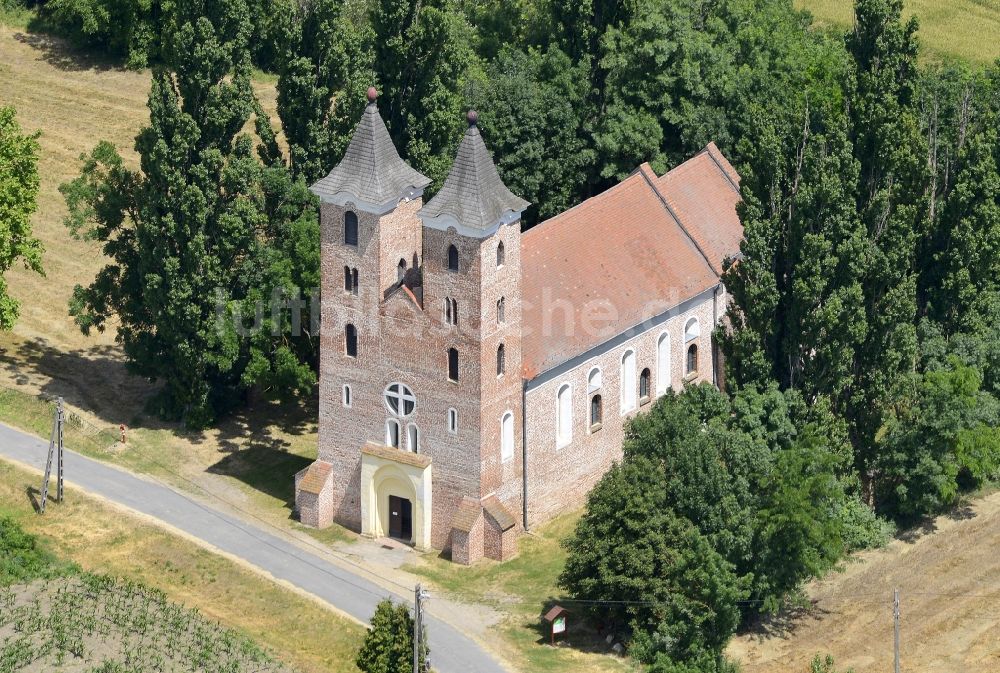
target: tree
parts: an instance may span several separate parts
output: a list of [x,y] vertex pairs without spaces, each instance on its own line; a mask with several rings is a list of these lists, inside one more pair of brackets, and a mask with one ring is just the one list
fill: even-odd
[[506,185],[515,193],[535,205],[524,219],[527,227],[563,211],[576,204],[593,168],[594,155],[584,136],[579,110],[584,109],[587,92],[580,67],[572,65],[567,56],[554,47],[545,53],[535,50],[524,52],[505,48],[489,67],[486,86],[478,101],[480,126],[497,163],[498,170]]
[[263,168],[255,157],[252,139],[240,133],[258,106],[252,94],[247,40],[251,30],[243,0],[185,0],[174,5],[164,36],[164,57],[172,68],[155,71],[149,99],[150,123],[135,139],[141,169],[131,171],[109,143],[101,143],[85,160],[82,176],[62,187],[70,210],[67,221],[73,232],[99,240],[111,261],[89,287],[76,287],[70,310],[83,331],[105,328],[113,316],[119,320],[118,335],[132,372],[164,382],[156,411],[200,428],[236,402],[249,384],[288,384],[298,391],[309,388],[314,376],[306,363],[290,356],[301,351],[287,346],[286,319],[271,333],[256,331],[236,319],[261,314],[247,306],[270,297],[278,279],[308,279],[307,268],[318,269],[317,245],[300,248],[308,255],[283,257],[275,252],[316,236],[313,201],[300,184],[296,193],[290,182],[272,178],[282,168]]
[[644,459],[613,467],[589,496],[587,511],[567,545],[569,556],[559,584],[578,599],[595,602],[586,608],[613,626],[630,628],[636,641],[632,654],[643,661],[653,661],[659,652],[677,660],[686,660],[704,652],[720,652],[739,622],[738,601],[746,596],[744,585],[736,576],[732,567],[690,521],[679,516],[664,499],[666,491],[657,483],[661,474],[649,460]]
[[819,407],[808,408],[796,393],[747,388],[731,398],[707,384],[662,396],[650,411],[628,422],[623,461],[606,474],[588,496],[586,511],[566,545],[569,555],[559,584],[601,621],[631,630],[633,655],[662,671],[723,670],[722,649],[742,617],[775,609],[806,580],[822,575],[843,555],[847,519],[841,516],[851,499],[839,474],[850,463],[843,432],[827,423],[828,413]]
[[379,0],[374,7],[371,21],[375,34],[375,65],[383,90],[380,103],[391,136],[401,155],[417,169],[433,180],[432,191],[440,188],[450,168],[463,126],[463,107],[472,97],[469,93],[481,79],[480,66],[474,50],[475,32],[454,0]]
[[[809,402],[823,396],[832,396],[837,408],[843,408],[845,392],[851,387],[855,352],[867,332],[861,281],[866,234],[854,208],[858,166],[846,135],[846,120],[841,113],[805,101],[799,122],[799,137],[792,149],[778,151],[784,165],[761,182],[761,174],[751,173],[743,183],[744,203],[740,205],[745,235],[742,245],[743,259],[726,270],[725,283],[731,294],[729,312],[732,327],[721,334],[731,378],[738,384],[764,385],[776,379],[781,387],[800,391]],[[779,138],[788,129],[772,128],[762,134],[768,141],[784,144]]]
[[[293,175],[312,183],[327,173],[342,156],[365,103],[364,91],[376,80],[372,70],[371,28],[357,26],[348,14],[343,0],[318,0],[287,11],[281,22],[281,57],[278,61],[277,110],[288,147],[288,165]],[[270,148],[269,163],[278,160],[279,152],[269,127],[260,133]],[[266,120],[260,113],[257,121]]]
[[27,268],[37,273],[42,273],[41,258],[43,251],[42,243],[32,236],[31,216],[36,209],[39,188],[38,161],[39,152],[38,133],[24,134],[18,124],[13,106],[0,107],[0,330],[11,330],[19,315],[20,303],[8,294],[8,288],[3,276],[18,260]]
[[908,374],[915,369],[917,352],[916,327],[916,277],[914,266],[917,223],[922,213],[926,163],[913,107],[917,76],[916,19],[902,22],[902,0],[857,0],[855,7],[855,28],[845,39],[851,60],[848,100],[851,117],[851,141],[860,170],[856,204],[867,234],[862,280],[866,329],[865,338],[855,350],[852,385],[846,415],[849,420],[859,473],[872,494],[876,488],[877,435],[892,411],[893,401]]
[[959,473],[965,467],[975,479],[989,476],[998,458],[995,434],[987,429],[997,425],[997,402],[981,393],[981,374],[952,356],[945,366],[932,368],[922,375],[913,377],[908,396],[898,401],[901,411],[887,426],[879,457],[878,469],[880,473],[878,501],[882,510],[907,520],[939,511],[955,503],[959,490]]
[[[387,599],[379,602],[371,622],[371,627],[367,633],[356,659],[356,666],[364,673],[411,673],[413,661],[413,620],[407,607]],[[421,671],[429,652],[425,646],[419,657]],[[426,645],[426,637],[422,641]]]

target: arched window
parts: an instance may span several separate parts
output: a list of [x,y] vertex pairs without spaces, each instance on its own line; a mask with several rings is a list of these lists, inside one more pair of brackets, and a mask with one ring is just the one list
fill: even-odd
[[347,324],[345,327],[345,354],[352,357],[357,357],[357,334],[355,326],[352,324]]
[[392,383],[384,390],[384,400],[386,407],[393,415],[406,418],[411,415],[415,409],[416,400],[412,390],[406,385],[399,383]]
[[448,431],[453,434],[457,433],[458,429],[458,413],[456,409],[450,408],[447,413],[447,419]]
[[352,406],[352,390],[350,385],[344,385],[342,391],[342,400],[343,406],[348,408]]
[[458,325],[459,319],[458,308],[456,299],[451,299],[451,324]]
[[449,298],[445,298],[445,321],[447,324],[456,325],[458,324],[458,315],[457,300]]
[[640,402],[648,402],[650,395],[650,382],[651,374],[649,368],[644,368],[640,374],[639,381],[639,392]]
[[496,356],[497,374],[498,376],[502,376],[505,372],[505,349],[504,344],[501,343],[498,347]]
[[459,269],[459,258],[458,251],[455,245],[451,244],[449,247],[447,253],[447,264],[448,270],[457,272]]
[[346,266],[344,268],[344,288],[346,292],[351,292],[353,289],[353,279],[350,267]]
[[401,258],[398,263],[397,268],[397,282],[402,282],[405,277],[407,268],[407,264],[405,259]]
[[513,458],[514,452],[514,418],[512,412],[508,411],[503,414],[501,421],[501,457],[502,461],[507,461]]
[[559,388],[557,395],[557,447],[561,447],[570,443],[572,439],[572,390],[570,384],[566,383]]
[[505,250],[503,241],[500,241],[497,246],[496,258],[497,268],[503,266],[505,262]]
[[690,318],[685,325],[685,334],[684,338],[685,344],[697,338],[700,334],[700,326],[697,318]]
[[588,393],[592,393],[600,389],[602,385],[602,374],[600,368],[595,367],[590,370],[588,377]]
[[665,332],[659,336],[657,343],[656,384],[657,395],[661,395],[667,391],[671,386],[670,345],[669,334]]
[[592,431],[598,428],[594,427],[602,424],[603,413],[602,402],[602,397],[599,393],[592,396],[590,403],[590,423]]
[[698,369],[698,351],[696,343],[691,343],[688,347],[687,351],[686,366],[686,373],[691,374],[696,373]]
[[418,426],[411,422],[407,427],[407,450],[413,453],[420,453],[420,435]]
[[448,378],[452,381],[459,381],[459,368],[458,351],[454,348],[448,348]]
[[623,356],[621,362],[620,382],[621,388],[621,412],[625,413],[636,409],[636,357],[634,351],[628,349]]
[[344,217],[344,244],[356,246],[358,245],[358,218],[356,213],[352,211],[346,211]]
[[389,419],[386,423],[386,445],[396,448],[400,448],[400,427],[399,422],[393,419]]
[[497,320],[498,324],[505,322],[505,300],[503,296],[497,300]]

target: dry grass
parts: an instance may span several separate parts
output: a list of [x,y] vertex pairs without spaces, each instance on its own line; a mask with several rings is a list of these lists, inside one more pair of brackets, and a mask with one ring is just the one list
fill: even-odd
[[[905,16],[916,15],[920,22],[919,40],[924,48],[924,58],[950,57],[966,59],[973,62],[986,63],[994,61],[1000,57],[1000,0],[905,0]],[[809,10],[820,24],[848,27],[853,24],[853,0],[795,0],[795,6]]]
[[170,599],[201,611],[209,618],[243,632],[273,652],[276,657],[301,671],[313,673],[356,673],[353,659],[365,631],[362,626],[242,566],[181,537],[68,487],[65,503],[51,503],[43,517],[35,514],[26,491],[38,487],[39,475],[0,462],[0,513],[13,515],[25,530],[43,538],[56,555],[74,562],[86,570],[129,578],[164,591]]
[[[197,494],[214,493],[241,508],[252,509],[273,524],[288,527],[292,494],[292,475],[316,457],[315,411],[312,405],[281,407],[265,403],[227,420],[207,433],[186,433],[173,424],[161,423],[142,414],[143,406],[155,388],[146,381],[128,374],[112,333],[84,336],[68,317],[67,306],[74,284],[88,284],[105,262],[98,244],[72,239],[63,223],[67,209],[57,186],[79,173],[79,157],[103,138],[112,141],[130,163],[138,162],[132,147],[135,134],[148,119],[145,103],[149,86],[149,72],[130,72],[68,51],[60,41],[0,23],[0,104],[13,104],[24,129],[41,132],[39,209],[33,220],[35,235],[45,244],[44,277],[16,268],[7,276],[14,296],[22,302],[22,316],[12,333],[0,333],[0,386],[29,395],[63,396],[85,425],[104,431],[104,439],[115,436],[120,423],[129,426],[129,446],[123,451],[107,452],[87,441],[69,445],[86,453],[143,472],[153,473]],[[13,425],[44,434],[45,413],[27,401],[7,397],[0,406],[0,418]],[[254,85],[265,109],[273,111],[275,102],[274,82],[258,82]],[[318,536],[325,540],[350,538],[339,528]]]
[[728,652],[742,661],[744,673],[804,673],[814,653],[831,653],[836,660],[838,671],[852,666],[857,673],[889,673],[893,665],[893,588],[901,590],[901,661],[903,670],[954,673],[1000,669],[1000,554],[1000,493],[994,493],[908,534],[881,550],[863,554],[841,574],[834,574],[808,589],[814,605],[810,611],[786,616],[734,640]]

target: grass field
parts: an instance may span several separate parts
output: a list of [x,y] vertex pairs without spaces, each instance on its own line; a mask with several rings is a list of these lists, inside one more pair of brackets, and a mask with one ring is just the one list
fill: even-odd
[[893,666],[893,588],[900,590],[901,634],[901,668],[905,671],[933,671],[937,673],[962,673],[1000,669],[1000,560],[1000,493],[992,493],[903,535],[884,549],[865,553],[850,562],[843,573],[834,573],[809,588],[812,610],[782,617],[734,640],[728,652],[742,661],[743,673],[805,673],[814,653],[832,653],[839,671],[852,667],[856,673],[889,673]]
[[[907,16],[916,15],[920,23],[919,39],[924,51],[924,59],[931,59],[944,57],[961,58],[980,63],[993,62],[1000,56],[1000,0],[905,0],[904,9]],[[818,23],[847,28],[853,24],[853,0],[795,0],[795,6],[810,10]]]
[[0,462],[0,514],[13,516],[27,532],[39,536],[58,557],[74,562],[88,572],[114,574],[163,591],[170,600],[195,608],[208,617],[245,634],[275,653],[276,657],[299,670],[314,673],[356,673],[353,660],[364,631],[361,625],[220,555],[69,487],[64,503],[51,503],[43,517],[35,514],[27,491],[38,486],[38,475]]

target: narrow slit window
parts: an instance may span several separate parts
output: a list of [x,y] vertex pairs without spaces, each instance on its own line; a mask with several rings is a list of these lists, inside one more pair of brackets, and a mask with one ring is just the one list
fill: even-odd
[[596,426],[602,424],[602,415],[603,411],[602,406],[602,397],[600,394],[592,395],[590,406],[590,422],[592,429]]
[[450,408],[447,413],[447,419],[448,431],[453,434],[456,434],[458,430],[458,413],[456,409]]
[[503,266],[505,262],[505,250],[503,241],[499,241],[497,248],[496,257],[497,267]]
[[457,348],[449,348],[448,353],[448,378],[452,381],[459,381],[459,361]]
[[346,211],[344,218],[344,243],[347,245],[358,246],[358,218],[356,213],[352,211]]
[[497,370],[497,375],[502,376],[505,372],[505,348],[504,344],[500,344],[497,350],[496,360]]
[[502,461],[507,461],[512,459],[514,454],[514,418],[512,412],[508,411],[502,416],[501,425],[501,457]]
[[449,246],[447,253],[447,267],[449,271],[457,272],[459,269],[459,258],[458,251],[455,245],[453,244]]
[[357,332],[355,327],[352,323],[345,326],[345,354],[352,357],[357,357]]
[[397,420],[389,419],[386,424],[386,445],[396,448],[400,448],[400,426]]

